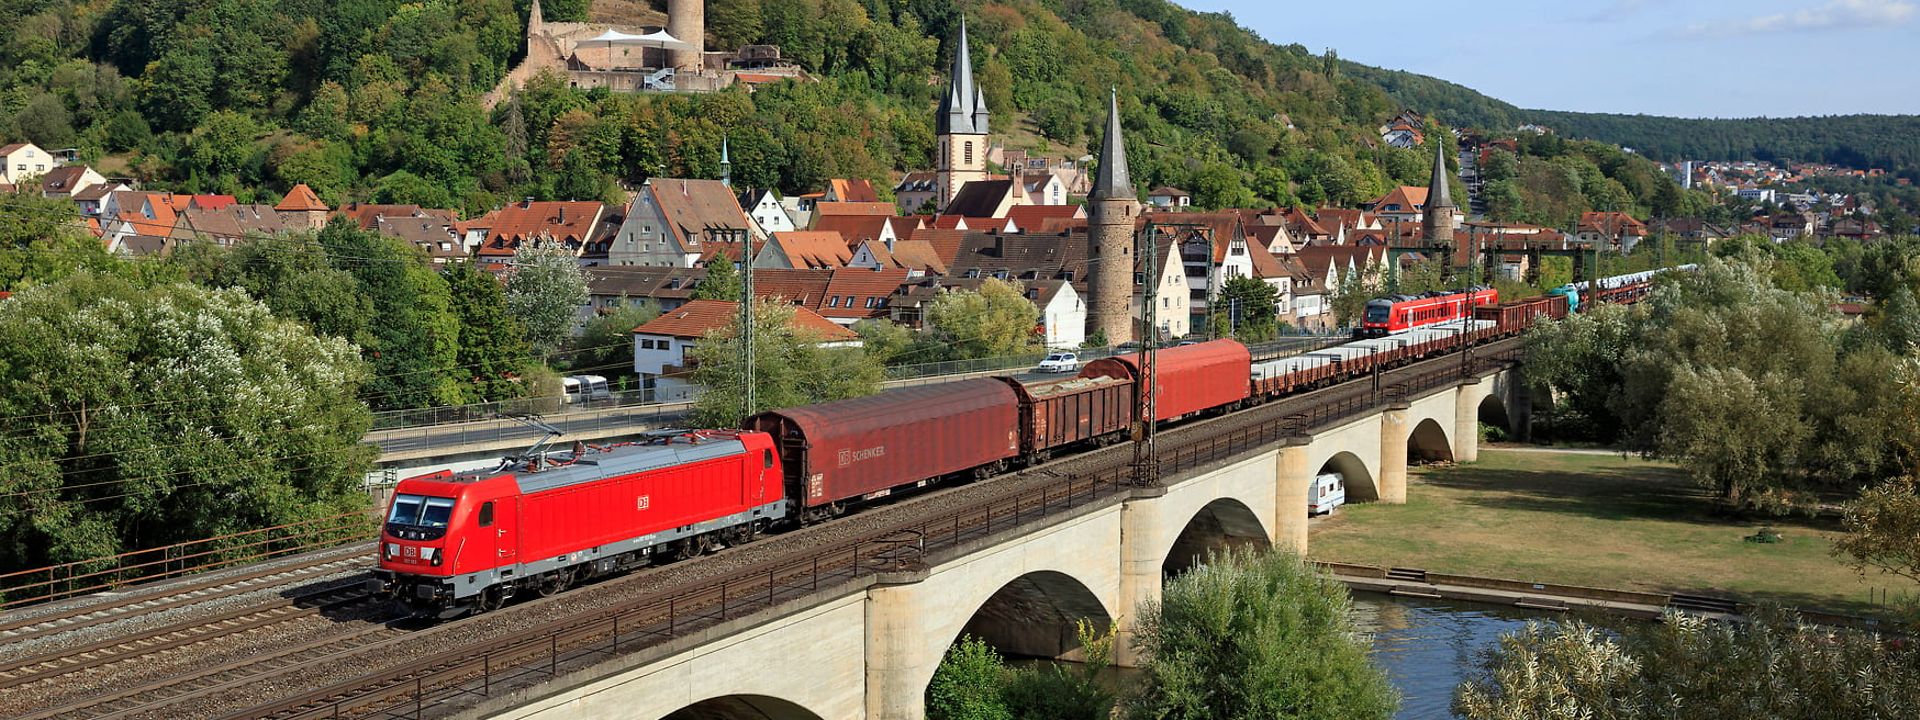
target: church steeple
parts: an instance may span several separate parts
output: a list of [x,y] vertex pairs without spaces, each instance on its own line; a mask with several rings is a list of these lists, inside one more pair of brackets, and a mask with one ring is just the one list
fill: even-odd
[[732,164],[730,160],[727,136],[723,135],[723,140],[721,157],[720,161],[721,175],[721,179],[724,185],[731,188],[731,172]]
[[1117,89],[1110,89],[1109,117],[1100,150],[1098,172],[1088,197],[1094,200],[1121,199],[1136,199],[1136,193],[1131,183],[1117,105]]
[[1449,209],[1456,207],[1451,198],[1448,180],[1448,173],[1445,158],[1445,144],[1437,136],[1434,140],[1436,146],[1432,173],[1430,179],[1428,198],[1426,205],[1428,209],[1443,207]]
[[1426,240],[1435,244],[1451,244],[1453,240],[1455,204],[1451,198],[1445,154],[1446,145],[1439,136],[1430,137],[1435,146],[1434,162],[1426,201],[1423,211],[1423,234]]
[[983,94],[974,82],[964,16],[962,16],[950,74],[950,85],[939,109],[936,133],[940,135],[988,135],[988,113]]

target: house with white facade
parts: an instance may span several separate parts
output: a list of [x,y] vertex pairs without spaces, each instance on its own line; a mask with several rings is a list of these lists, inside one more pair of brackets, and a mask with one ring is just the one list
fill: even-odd
[[31,178],[37,177],[50,171],[58,165],[56,158],[32,143],[13,143],[0,147],[0,184],[19,185]]
[[740,204],[758,227],[763,236],[770,236],[775,233],[795,231],[798,227],[776,193],[770,189],[761,191],[750,191],[741,197]]

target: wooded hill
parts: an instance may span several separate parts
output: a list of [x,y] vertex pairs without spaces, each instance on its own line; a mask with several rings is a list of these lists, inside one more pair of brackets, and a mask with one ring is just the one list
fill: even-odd
[[[1163,0],[707,0],[710,48],[771,42],[822,81],[700,96],[615,96],[542,81],[488,112],[477,101],[518,59],[528,0],[19,0],[0,6],[0,24],[17,29],[17,41],[0,47],[0,135],[53,148],[78,147],[82,156],[161,187],[234,193],[244,200],[269,200],[297,181],[309,183],[330,203],[359,199],[483,210],[513,198],[616,198],[618,181],[634,183],[653,175],[714,177],[723,134],[730,140],[736,182],[788,191],[815,190],[831,177],[886,179],[894,172],[931,166],[934,106],[962,11],[968,17],[977,69],[1000,139],[1038,152],[1078,157],[1095,141],[1107,87],[1118,86],[1136,183],[1179,185],[1205,206],[1356,204],[1398,184],[1425,184],[1427,153],[1382,147],[1376,128],[1404,106],[1456,124],[1509,128],[1521,111],[1456,85],[1267,43],[1223,15],[1190,12]],[[591,0],[544,2],[548,20],[585,19]],[[1629,206],[1645,210],[1652,198],[1635,196]],[[1856,142],[1869,158],[1883,151]],[[1428,136],[1452,140],[1435,125]]]

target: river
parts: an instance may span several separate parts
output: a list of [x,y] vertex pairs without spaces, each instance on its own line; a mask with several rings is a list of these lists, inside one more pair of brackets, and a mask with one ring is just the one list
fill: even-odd
[[1454,688],[1476,668],[1481,651],[1493,646],[1501,634],[1522,628],[1528,619],[1552,620],[1560,615],[1487,604],[1413,598],[1355,591],[1353,595],[1358,628],[1372,634],[1374,660],[1383,667],[1401,695],[1401,705],[1396,717],[1405,720],[1425,720],[1451,717],[1449,709]]

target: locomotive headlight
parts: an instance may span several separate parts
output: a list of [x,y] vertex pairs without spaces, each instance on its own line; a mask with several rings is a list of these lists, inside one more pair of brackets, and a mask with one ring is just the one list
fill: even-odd
[[386,549],[386,554],[388,558],[393,558],[398,556],[400,552],[399,544],[392,543],[388,543],[385,545]]

